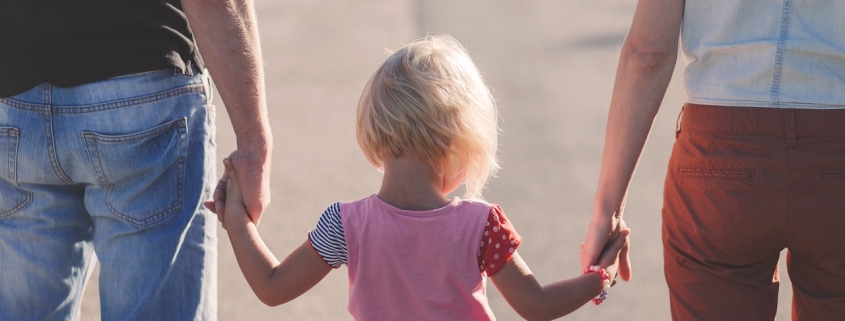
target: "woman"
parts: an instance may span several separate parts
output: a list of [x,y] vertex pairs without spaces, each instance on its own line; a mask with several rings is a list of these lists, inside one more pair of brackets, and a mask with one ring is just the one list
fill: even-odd
[[[686,62],[684,84],[688,98],[679,125],[665,185],[663,217],[664,262],[673,320],[773,320],[777,308],[777,263],[781,249],[789,249],[787,266],[793,283],[793,318],[797,320],[829,320],[845,318],[845,247],[837,237],[845,227],[845,86],[845,5],[842,1],[742,0],[640,0],[630,32],[622,48],[609,115],[603,159],[593,216],[581,257],[583,267],[594,263],[610,236],[625,227],[622,220],[626,191],[676,63],[678,40]],[[627,257],[620,264],[620,276],[627,281],[632,276]]]

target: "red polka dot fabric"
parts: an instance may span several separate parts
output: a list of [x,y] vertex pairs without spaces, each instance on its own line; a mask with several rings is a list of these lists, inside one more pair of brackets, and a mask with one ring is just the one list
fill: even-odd
[[479,266],[482,273],[486,272],[489,277],[498,272],[511,258],[522,241],[521,237],[515,230],[513,226],[505,216],[503,211],[500,206],[494,204],[491,208],[482,238],[478,255]]

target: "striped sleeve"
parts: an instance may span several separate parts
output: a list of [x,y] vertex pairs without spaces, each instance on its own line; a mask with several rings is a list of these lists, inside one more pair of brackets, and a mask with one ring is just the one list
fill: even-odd
[[315,250],[328,264],[334,268],[338,268],[343,264],[347,264],[347,249],[343,227],[341,223],[340,210],[340,203],[334,203],[325,210],[318,221],[316,228],[311,231],[308,236],[311,244]]

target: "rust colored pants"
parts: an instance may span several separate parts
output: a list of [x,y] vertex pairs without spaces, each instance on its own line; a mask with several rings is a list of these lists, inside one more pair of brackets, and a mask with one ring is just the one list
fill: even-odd
[[817,110],[703,106],[687,104],[684,109],[665,184],[663,216],[663,231],[665,274],[670,293],[673,320],[773,320],[776,314],[778,283],[777,263],[782,249],[788,248],[787,267],[793,286],[793,304],[792,315],[794,320],[845,320],[845,110]]

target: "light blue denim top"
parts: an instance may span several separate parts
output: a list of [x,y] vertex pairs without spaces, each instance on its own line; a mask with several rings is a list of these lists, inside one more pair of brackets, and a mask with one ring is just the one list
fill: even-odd
[[845,108],[845,0],[686,0],[681,40],[681,47],[686,64],[684,81],[689,103],[728,106],[822,109]]

